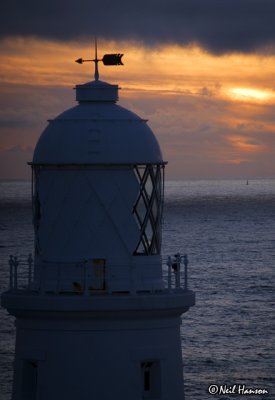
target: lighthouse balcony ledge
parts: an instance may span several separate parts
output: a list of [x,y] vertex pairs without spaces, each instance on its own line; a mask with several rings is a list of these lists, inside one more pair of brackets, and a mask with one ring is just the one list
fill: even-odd
[[14,293],[9,291],[2,294],[2,306],[6,308],[9,313],[17,317],[29,317],[34,316],[39,319],[49,316],[59,318],[72,318],[77,319],[85,317],[89,318],[101,318],[104,316],[107,318],[116,318],[120,316],[127,319],[140,315],[146,318],[157,318],[161,315],[166,315],[167,318],[179,316],[184,313],[195,304],[195,293],[189,290],[185,291],[169,292],[165,290],[159,293],[138,293],[134,296],[130,294],[116,294],[105,296],[95,295],[91,297],[66,295],[67,296],[59,296],[48,293],[44,296],[40,296],[36,293],[32,292],[20,292]]

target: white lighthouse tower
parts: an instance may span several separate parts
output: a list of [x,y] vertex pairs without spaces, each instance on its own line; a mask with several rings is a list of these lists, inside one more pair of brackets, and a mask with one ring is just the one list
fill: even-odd
[[184,400],[184,394],[180,327],[181,317],[195,302],[194,293],[187,288],[187,281],[180,283],[180,255],[173,262],[175,273],[171,270],[172,262],[168,262],[168,279],[163,279],[161,252],[161,225],[163,198],[163,175],[165,163],[156,139],[146,122],[135,114],[116,104],[118,97],[118,86],[99,81],[96,58],[95,80],[76,87],[77,105],[50,121],[37,143],[31,165],[33,173],[33,220],[35,236],[35,252],[32,270],[32,256],[28,258],[28,285],[22,289],[19,284],[20,260],[11,256],[10,261],[11,274],[10,289],[2,295],[2,304],[16,319],[16,345],[14,371],[13,400],[140,400],[144,399],[165,400]]

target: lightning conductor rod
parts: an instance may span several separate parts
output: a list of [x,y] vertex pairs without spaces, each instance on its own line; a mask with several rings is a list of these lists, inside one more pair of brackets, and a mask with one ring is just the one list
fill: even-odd
[[95,70],[94,77],[97,82],[99,79],[98,63],[100,61],[97,56],[97,38],[95,38],[95,59],[93,60],[95,63]]

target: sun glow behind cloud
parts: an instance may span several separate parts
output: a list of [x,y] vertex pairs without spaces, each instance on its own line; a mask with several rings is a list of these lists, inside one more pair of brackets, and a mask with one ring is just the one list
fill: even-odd
[[245,101],[253,101],[266,102],[270,101],[275,100],[275,93],[269,90],[263,90],[252,88],[244,88],[238,87],[240,88],[234,88],[228,89],[229,96],[236,100]]
[[[99,56],[109,52],[120,52],[125,54],[123,58],[124,67],[105,67],[100,64],[100,79],[119,84],[123,90],[120,94],[121,104],[137,112],[141,117],[148,118],[151,126],[157,135],[173,176],[199,176],[202,172],[208,176],[244,174],[244,164],[262,171],[275,170],[274,160],[275,133],[273,111],[275,103],[275,95],[270,84],[274,78],[275,57],[237,54],[214,56],[195,46],[181,47],[174,45],[152,48],[145,48],[135,42],[106,42],[99,39]],[[80,57],[93,59],[93,49],[90,42],[83,43],[73,42],[54,42],[30,38],[26,39],[16,38],[0,42],[1,50],[1,71],[0,76],[2,91],[1,106],[2,128],[0,148],[4,149],[33,147],[47,119],[52,117],[68,107],[74,105],[74,95],[70,89],[77,84],[93,80],[93,63],[79,65],[73,61]],[[262,169],[260,162],[267,166]],[[260,158],[265,153],[265,159]]]

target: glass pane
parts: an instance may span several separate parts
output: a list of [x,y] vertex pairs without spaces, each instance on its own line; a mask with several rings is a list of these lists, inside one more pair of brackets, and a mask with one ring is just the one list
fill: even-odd
[[136,176],[140,186],[140,192],[138,195],[133,211],[136,220],[140,229],[140,237],[135,254],[159,254],[160,250],[161,234],[160,225],[161,227],[162,201],[162,172],[163,166],[157,165],[149,165],[145,166],[135,166]]
[[151,196],[153,190],[153,186],[151,178],[149,174],[148,173],[147,181],[146,179],[145,189],[149,197]]
[[152,207],[152,213],[155,220],[157,219],[159,209],[156,199],[154,199]]
[[141,196],[137,205],[136,206],[136,212],[138,215],[140,221],[141,219],[141,224],[144,220],[147,212],[147,208],[143,199],[142,196]]
[[153,230],[150,220],[148,220],[145,231],[146,236],[150,246],[151,243],[153,234]]

